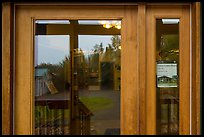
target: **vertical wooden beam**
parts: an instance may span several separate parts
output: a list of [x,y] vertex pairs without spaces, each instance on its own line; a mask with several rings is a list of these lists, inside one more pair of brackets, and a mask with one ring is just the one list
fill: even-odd
[[200,2],[194,2],[196,3],[192,3],[192,13],[191,11],[192,16],[191,21],[192,19],[192,118],[192,134],[197,135],[201,134],[200,133],[200,91],[201,93],[200,88]]
[[77,103],[78,95],[78,90],[77,75],[74,74],[77,68],[76,64],[76,60],[77,61],[74,53],[78,51],[74,49],[78,49],[78,32],[77,27],[76,29],[78,23],[77,20],[72,20],[70,22],[72,26],[72,30],[70,36],[70,40],[71,62],[71,112],[70,110],[71,114],[71,135],[80,135],[80,122],[79,115],[80,117],[79,107]]
[[16,6],[15,15],[16,16],[15,21],[15,74],[15,96],[14,105],[15,111],[14,119],[15,117],[14,124],[15,134],[27,135],[28,133],[30,136],[33,132],[33,108],[34,104],[33,99],[34,98],[33,93],[33,88],[34,72],[33,74],[34,69],[34,65],[33,61],[34,53],[33,49],[34,49],[33,43],[34,37],[33,35],[34,33],[33,21],[29,14],[28,9],[21,9],[20,10],[18,6]]
[[179,55],[179,89],[179,134],[184,135],[189,135],[190,133],[190,6],[183,6],[182,9],[182,16],[180,20],[179,27],[179,52],[180,50]]
[[13,9],[12,11],[13,5],[10,3],[2,3],[2,133],[3,135],[7,135],[12,134],[12,91],[12,51],[13,33],[13,25],[12,27],[13,21]]
[[130,135],[135,134],[139,134],[139,96],[138,85],[139,81],[138,76],[138,67],[139,69],[138,61],[139,53],[138,49],[137,36],[137,7],[135,7],[125,6],[124,13],[124,18],[122,19],[121,38],[121,43],[122,47],[121,52],[121,124],[121,134],[128,134]]
[[146,50],[147,59],[146,64],[147,62],[146,69],[147,67],[146,78],[146,119],[146,134],[151,135],[156,135],[156,78],[155,80],[156,72],[156,65],[155,67],[156,59],[156,19],[155,12],[153,8],[151,7],[147,7],[147,18],[146,22],[148,22],[148,24],[146,26],[147,31],[146,38],[146,45],[148,46],[145,48],[149,50]]
[[139,133],[143,135],[146,134],[146,106],[146,70],[147,72],[146,67],[146,7],[145,3],[139,3],[138,6],[138,38],[139,54]]

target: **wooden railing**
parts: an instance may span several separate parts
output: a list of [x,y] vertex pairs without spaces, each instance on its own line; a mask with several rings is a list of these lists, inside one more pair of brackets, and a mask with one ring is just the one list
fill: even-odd
[[[35,106],[40,106],[43,108],[39,110],[39,115],[46,114],[46,116],[44,115],[39,120],[37,125],[36,126],[36,130],[35,134],[38,135],[61,135],[65,134],[65,135],[73,133],[69,130],[71,130],[69,126],[73,126],[74,125],[65,124],[65,117],[70,117],[64,115],[71,115],[69,114],[65,114],[65,110],[70,110],[69,105],[69,101],[67,100],[36,100]],[[76,114],[76,117],[79,122],[72,128],[77,128],[78,130],[77,129],[78,132],[73,134],[84,135],[90,135],[90,124],[91,116],[93,116],[93,114],[79,99],[77,102],[78,114]],[[54,114],[48,114],[46,107],[50,109],[49,110]],[[58,114],[60,111],[60,119]],[[51,115],[51,117],[49,116],[47,115]],[[67,123],[67,118],[66,121]]]
[[93,113],[80,101],[78,101],[79,109],[80,123],[79,127],[80,131],[80,135],[90,135],[91,128],[90,123],[91,116],[93,116]]

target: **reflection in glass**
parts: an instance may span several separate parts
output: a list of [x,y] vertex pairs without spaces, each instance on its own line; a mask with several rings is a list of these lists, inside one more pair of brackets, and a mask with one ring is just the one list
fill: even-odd
[[120,67],[120,60],[121,44],[120,29],[113,27],[109,29],[103,27],[99,20],[37,20],[35,23],[36,28],[35,37],[35,105],[35,134],[40,135],[66,135],[70,134],[85,135],[90,134],[92,135],[97,134],[101,135],[120,134]]
[[157,45],[156,49],[157,71],[157,88],[156,92],[157,98],[156,102],[157,104],[156,117],[157,121],[156,126],[157,124],[157,134],[179,134],[179,68],[179,19],[166,19],[168,20],[161,19],[157,19],[156,22],[156,45]]
[[69,113],[70,111],[68,105],[68,100],[70,92],[70,62],[69,48],[67,43],[69,43],[69,35],[36,35],[35,38],[35,97],[35,134],[43,135],[48,134],[46,135],[63,134],[69,134]]
[[40,24],[70,24],[69,20],[36,20],[35,23]]
[[[91,134],[94,135],[98,134],[100,135],[107,134],[105,135],[114,134],[120,134],[120,51],[119,47],[121,46],[120,38],[121,40],[120,35],[107,35],[103,36],[99,35],[96,36],[92,35],[80,35],[79,38],[79,50],[78,50],[81,54],[80,58],[81,58],[78,62],[76,67],[79,77],[78,76],[79,96],[80,100],[88,107],[93,114],[91,121]],[[84,45],[83,39],[88,39],[95,39],[99,42],[93,45],[87,46]]]

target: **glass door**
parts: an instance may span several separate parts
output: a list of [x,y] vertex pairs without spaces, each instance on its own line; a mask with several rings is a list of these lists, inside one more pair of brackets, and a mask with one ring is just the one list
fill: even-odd
[[120,64],[121,48],[121,35],[120,37],[121,21],[119,20],[78,20],[77,24],[77,28],[78,35],[75,36],[78,41],[78,43],[74,49],[73,55],[74,65],[73,71],[74,85],[74,90],[76,101],[77,106],[76,115],[81,118],[75,122],[82,122],[80,129],[82,133],[87,131],[86,125],[88,124],[89,131],[88,131],[90,135],[103,135],[120,134],[120,79],[121,77],[120,72],[121,62]]
[[[103,135],[120,134],[120,81],[121,77],[120,72],[121,65],[120,61],[121,39],[120,33],[121,25],[121,20],[35,20],[35,52],[34,56],[35,62],[35,115],[35,135],[68,135],[73,134],[88,135]],[[66,29],[66,31],[60,31],[60,27]]]
[[191,89],[190,84],[190,19],[189,5],[184,6],[180,6],[176,5],[178,6],[172,7],[165,6],[157,7],[148,6],[147,11],[147,23],[148,21],[147,30],[147,85],[147,133],[150,134],[171,135],[186,134],[190,134],[190,93]]
[[14,134],[69,134],[73,135],[90,134],[110,135],[113,134],[139,134],[137,126],[139,122],[138,117],[137,85],[131,83],[137,83],[137,73],[133,72],[138,68],[136,58],[131,58],[137,54],[137,39],[136,35],[137,21],[137,6],[110,6],[88,5],[84,6],[80,5],[57,5],[53,4],[37,5],[17,4],[15,8],[16,15],[15,26],[15,84],[14,123]]

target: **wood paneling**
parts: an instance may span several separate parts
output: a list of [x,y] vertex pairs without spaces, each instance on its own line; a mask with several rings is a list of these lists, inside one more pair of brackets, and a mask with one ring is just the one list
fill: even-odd
[[2,6],[2,133],[3,135],[7,135],[12,134],[12,95],[13,97],[12,90],[12,54],[13,30],[13,19],[12,4],[10,3],[3,3]]
[[200,3],[198,2],[192,4],[192,42],[192,134],[195,135],[200,135],[200,123],[201,125],[200,116],[200,107],[201,109],[200,102],[201,101],[200,94],[201,90],[200,89],[200,45],[201,47],[200,42]]

